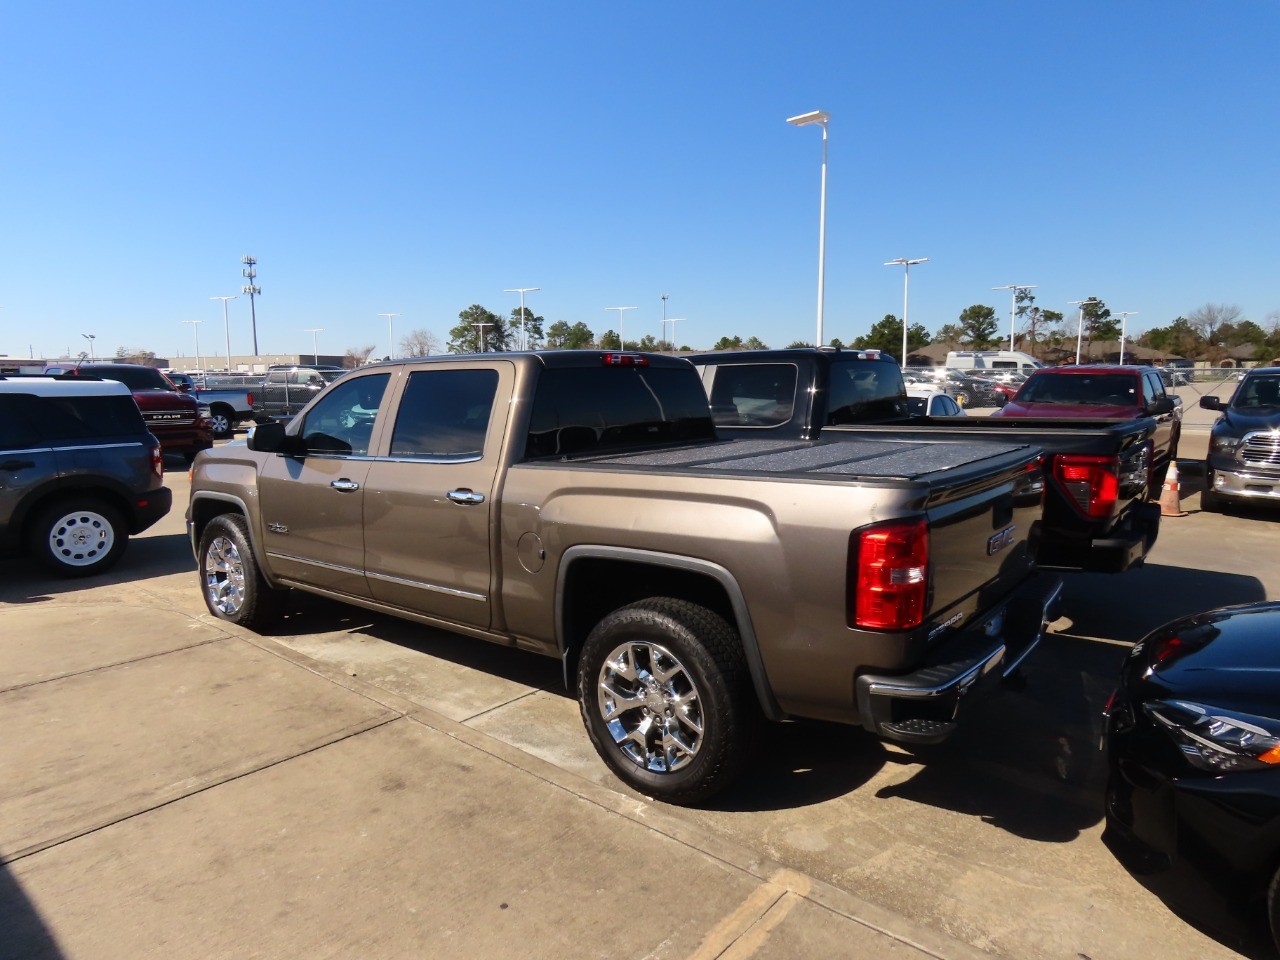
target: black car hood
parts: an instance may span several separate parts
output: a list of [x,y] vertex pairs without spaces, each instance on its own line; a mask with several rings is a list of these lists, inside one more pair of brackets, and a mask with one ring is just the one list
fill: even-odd
[[1230,409],[1225,412],[1222,421],[1224,426],[1235,436],[1242,436],[1247,433],[1255,431],[1266,431],[1280,429],[1280,408],[1267,408],[1267,412],[1258,415],[1248,414],[1235,409]]
[[1175,697],[1280,720],[1280,602],[1224,608],[1173,622],[1149,634],[1135,649],[1126,667],[1132,682],[1144,686],[1143,697]]

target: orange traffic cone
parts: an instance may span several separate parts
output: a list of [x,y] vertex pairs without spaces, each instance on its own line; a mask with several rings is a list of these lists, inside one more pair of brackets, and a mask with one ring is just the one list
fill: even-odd
[[1159,499],[1161,517],[1181,517],[1189,515],[1181,509],[1180,500],[1180,491],[1176,461],[1171,459]]

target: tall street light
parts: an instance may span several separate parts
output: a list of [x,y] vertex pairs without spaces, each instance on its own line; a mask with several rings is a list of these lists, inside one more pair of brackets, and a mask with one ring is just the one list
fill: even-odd
[[619,334],[620,350],[625,351],[625,338],[623,330],[623,324],[625,311],[630,310],[639,309],[634,306],[621,306],[617,307],[609,307],[604,309],[609,310],[615,310],[619,311]]
[[195,338],[195,342],[197,365],[197,369],[203,372],[203,363],[200,353],[200,349],[198,333],[198,325],[204,321],[198,320],[185,320],[181,323],[192,325]]
[[1083,304],[1092,303],[1094,298],[1087,298],[1089,299],[1078,301],[1069,301],[1068,304],[1073,305],[1077,305],[1079,309],[1077,347],[1076,358],[1075,362],[1077,366],[1081,364],[1082,342],[1083,318]]
[[1112,315],[1117,315],[1121,317],[1120,349],[1119,354],[1118,363],[1123,365],[1124,361],[1124,355],[1126,332],[1127,317],[1133,315],[1137,315],[1138,311],[1122,311]]
[[1018,291],[1023,290],[1035,289],[1039,285],[1006,285],[990,288],[993,290],[1011,290],[1011,318],[1009,348],[1010,351],[1014,351],[1016,306]]
[[909,269],[911,265],[916,265],[924,262],[928,262],[929,258],[908,259],[904,258],[898,258],[884,263],[885,266],[900,265],[904,266],[904,297],[902,355],[900,361],[900,365],[904,370],[907,365],[908,335],[908,308],[909,286]]
[[211,300],[218,300],[222,301],[224,316],[224,332],[226,343],[225,343],[227,358],[227,374],[232,373],[231,355],[229,339],[229,325],[227,309],[227,301],[238,298],[235,296],[214,296],[209,298]]
[[479,329],[479,334],[480,352],[482,353],[487,352],[484,331],[488,327],[492,326],[495,324],[483,322],[475,322],[470,325]]
[[88,341],[89,349],[89,357],[91,363],[95,360],[94,351],[94,342],[96,338],[95,334],[81,334]]
[[402,315],[395,313],[379,313],[378,316],[386,318],[388,322],[389,340],[389,350],[388,359],[395,359],[395,352],[393,334],[393,319]]
[[686,318],[671,318],[670,321],[672,331],[671,350],[673,354],[677,351],[675,335],[676,324],[680,322],[684,322]]
[[820,110],[788,118],[786,122],[798,127],[819,124],[822,129],[822,154],[820,200],[819,245],[817,316],[817,340],[814,346],[822,346],[824,342],[823,331],[825,251],[825,222],[826,200],[828,124],[830,117],[828,113]]
[[310,332],[313,336],[313,363],[318,366],[318,355],[317,336],[318,332],[323,332],[325,328],[305,328],[303,332]]
[[[668,294],[664,293],[659,296],[662,302],[662,324],[660,341],[665,341],[667,328],[667,302],[669,298]],[[674,343],[672,350],[674,353]]]
[[520,288],[506,289],[502,292],[516,293],[520,293],[520,348],[522,351],[527,350],[527,343],[525,325],[525,306],[524,295],[528,292],[536,292],[541,290],[535,286],[534,288]]

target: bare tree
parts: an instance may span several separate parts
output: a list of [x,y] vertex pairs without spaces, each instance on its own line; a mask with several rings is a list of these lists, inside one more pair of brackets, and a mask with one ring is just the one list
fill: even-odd
[[374,345],[369,345],[359,348],[351,347],[347,348],[344,354],[343,361],[343,367],[346,369],[353,369],[363,365],[367,362],[374,349]]
[[1242,316],[1242,309],[1236,305],[1216,304],[1206,304],[1193,311],[1188,317],[1189,322],[1208,346],[1215,346],[1218,329],[1225,324],[1236,324]]
[[405,357],[415,357],[428,356],[439,350],[439,340],[435,335],[424,329],[416,329],[404,336],[400,342],[400,356]]

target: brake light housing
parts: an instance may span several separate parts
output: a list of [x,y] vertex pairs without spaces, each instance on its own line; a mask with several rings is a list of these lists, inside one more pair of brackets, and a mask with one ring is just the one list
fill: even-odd
[[1117,507],[1119,492],[1119,467],[1117,458],[1104,456],[1058,454],[1053,459],[1053,477],[1067,494],[1068,498],[1080,513],[1087,518],[1097,519],[1111,516]]
[[648,357],[639,354],[621,353],[605,353],[602,358],[603,364],[607,366],[633,366],[640,367],[649,365],[649,361]]
[[924,621],[929,588],[929,529],[923,518],[890,521],[862,528],[853,532],[850,539],[846,608],[848,626],[862,629],[893,631],[910,630]]
[[163,480],[163,474],[164,470],[163,461],[163,452],[161,446],[157,445],[151,448],[150,455],[150,466],[153,474],[159,479]]

